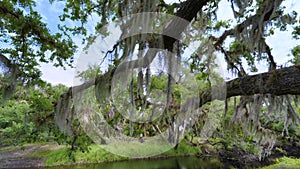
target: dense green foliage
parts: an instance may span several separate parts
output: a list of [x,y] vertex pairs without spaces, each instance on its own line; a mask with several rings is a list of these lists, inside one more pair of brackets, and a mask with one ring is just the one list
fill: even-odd
[[6,101],[5,106],[0,107],[0,126],[1,130],[0,134],[0,138],[2,145],[15,145],[27,143],[38,142],[43,142],[52,141],[56,140],[60,132],[57,127],[54,121],[54,104],[59,98],[62,93],[66,91],[67,88],[63,85],[51,86],[51,84],[44,83],[40,86],[34,86],[27,88],[22,87],[18,87],[12,98]]

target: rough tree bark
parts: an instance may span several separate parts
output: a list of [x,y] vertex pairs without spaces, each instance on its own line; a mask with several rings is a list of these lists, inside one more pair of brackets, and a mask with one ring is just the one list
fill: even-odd
[[[257,94],[270,94],[278,96],[291,94],[292,95],[300,95],[300,65],[295,65],[297,66],[293,66],[275,70],[268,72],[258,74],[239,78],[227,82],[222,86],[213,86],[212,88],[205,91],[200,94],[200,98],[199,105],[200,107],[206,103],[216,99],[217,100],[223,100],[235,96],[247,96]],[[221,93],[216,95],[212,94],[212,89],[214,93]]]

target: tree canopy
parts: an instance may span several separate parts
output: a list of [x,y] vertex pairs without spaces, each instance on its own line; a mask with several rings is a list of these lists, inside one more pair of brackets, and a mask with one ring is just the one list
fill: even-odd
[[39,66],[42,63],[47,63],[51,62],[54,66],[60,66],[62,67],[71,66],[73,61],[74,53],[76,46],[73,42],[70,36],[62,32],[53,34],[50,31],[46,23],[42,22],[42,17],[35,9],[35,1],[1,1],[0,9],[1,21],[0,19],[1,31],[0,35],[1,41],[0,56],[1,74],[4,75],[1,79],[1,83],[4,87],[4,95],[11,93],[17,84],[20,85],[32,83],[36,83],[40,80],[41,72]]

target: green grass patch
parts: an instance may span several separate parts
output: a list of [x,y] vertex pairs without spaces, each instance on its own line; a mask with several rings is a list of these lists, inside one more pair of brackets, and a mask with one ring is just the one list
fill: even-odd
[[76,160],[77,160],[81,163],[96,163],[107,162],[118,161],[127,159],[128,158],[121,157],[117,155],[111,153],[103,149],[101,146],[97,145],[91,145],[90,147],[90,151],[86,153],[81,152],[77,152],[75,155]]
[[[52,150],[52,153],[46,152],[40,152],[39,155],[48,154],[46,159],[46,166],[67,165],[74,164],[97,163],[119,161],[124,160],[128,160],[129,158],[116,155],[110,152],[118,152],[118,154],[122,154],[137,158],[147,158],[147,156],[143,156],[143,153],[156,155],[155,157],[179,156],[200,154],[202,150],[198,147],[195,147],[190,145],[184,141],[179,144],[177,149],[170,149],[166,152],[162,152],[162,154],[157,154],[159,149],[163,149],[167,150],[166,147],[171,145],[160,144],[156,144],[133,142],[128,143],[124,142],[120,142],[109,146],[109,151],[105,150],[103,145],[91,145],[89,148],[90,151],[85,153],[78,151],[74,152],[73,156],[75,160],[75,163],[70,156],[70,152],[68,148],[63,148],[56,150]],[[141,157],[135,157],[137,153]]]
[[276,159],[276,164],[275,164],[268,166],[263,167],[260,169],[300,169],[300,159],[291,158],[287,157],[282,157],[284,158]]
[[4,146],[6,147],[1,147],[0,149],[0,153],[4,153],[14,151],[16,148],[16,146]]
[[42,149],[32,153],[33,154],[28,155],[28,158],[47,158],[49,155],[53,150],[51,150],[47,148],[48,149]]
[[46,166],[52,166],[61,165],[65,165],[72,164],[73,162],[71,158],[69,157],[69,153],[68,148],[64,147],[66,148],[62,148],[57,150],[52,151],[48,156],[45,163]]
[[97,145],[91,145],[89,148],[89,152],[84,153],[80,151],[75,151],[73,155],[74,159],[75,157],[75,163],[70,156],[70,150],[67,148],[63,148],[56,150],[52,151],[48,156],[46,162],[46,166],[66,165],[75,164],[95,163],[108,162],[116,161],[125,160],[126,158],[118,156],[109,152],[108,152],[99,146]]

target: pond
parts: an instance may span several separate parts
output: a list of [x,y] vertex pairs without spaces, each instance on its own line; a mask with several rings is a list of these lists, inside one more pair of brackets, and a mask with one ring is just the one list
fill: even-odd
[[230,166],[225,166],[218,161],[217,159],[213,158],[207,158],[187,157],[178,157],[174,158],[161,159],[141,160],[135,160],[125,161],[106,163],[97,164],[89,165],[56,167],[52,167],[48,169],[202,169],[207,168],[211,169],[226,168],[230,168]]

